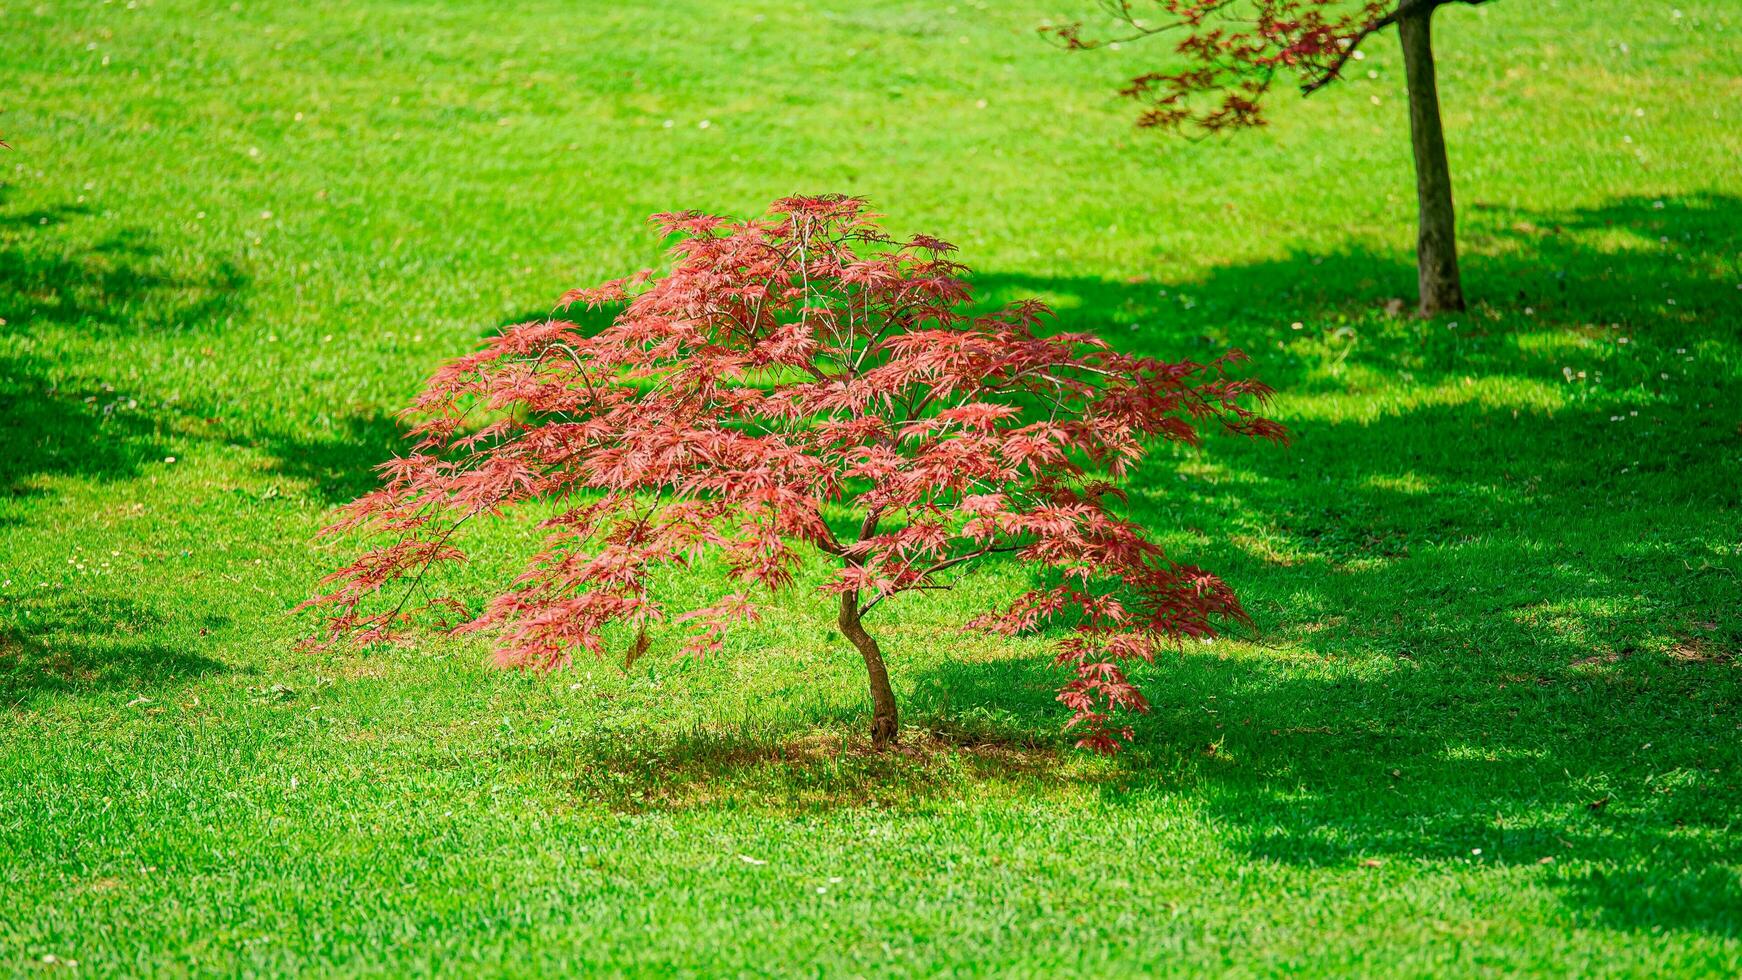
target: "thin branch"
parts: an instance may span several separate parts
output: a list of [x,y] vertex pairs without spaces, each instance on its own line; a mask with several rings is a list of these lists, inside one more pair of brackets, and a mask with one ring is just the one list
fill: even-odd
[[1340,78],[1340,72],[1354,55],[1366,38],[1424,7],[1431,10],[1438,0],[1404,0],[1388,14],[1370,23],[1344,45],[1337,58],[1323,73],[1302,83],[1301,90],[1303,96],[1310,95]]
[[980,550],[942,561],[919,573],[914,584],[889,591],[881,591],[868,603],[860,607],[858,615],[862,618],[885,599],[906,591],[942,587],[926,581],[933,575],[965,562],[992,554],[1015,552],[1026,546],[1018,545],[1012,545],[1001,547],[989,546]]

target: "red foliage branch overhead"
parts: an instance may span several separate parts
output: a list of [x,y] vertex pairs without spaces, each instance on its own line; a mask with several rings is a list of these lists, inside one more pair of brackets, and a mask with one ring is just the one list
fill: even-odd
[[[546,669],[565,664],[575,648],[601,653],[608,624],[626,626],[640,654],[650,625],[683,622],[692,652],[715,650],[727,625],[753,615],[752,592],[790,586],[808,545],[839,561],[823,591],[854,596],[861,614],[906,591],[938,587],[980,557],[1011,553],[1052,576],[979,624],[1011,633],[1052,621],[1069,628],[1057,657],[1071,674],[1060,695],[1088,747],[1112,750],[1111,711],[1147,707],[1121,665],[1152,658],[1162,640],[1211,635],[1215,618],[1244,616],[1228,586],[1203,570],[1170,562],[1136,525],[1116,514],[1116,485],[1156,439],[1195,443],[1203,425],[1279,440],[1283,430],[1247,407],[1269,389],[1226,374],[1238,351],[1205,365],[1120,354],[1089,334],[1036,334],[1048,311],[1036,301],[972,316],[963,267],[950,259],[951,245],[923,236],[893,241],[856,198],[829,196],[778,200],[764,219],[739,221],[687,212],[654,218],[675,241],[673,270],[568,293],[563,303],[626,304],[608,327],[593,333],[560,318],[520,324],[437,372],[413,406],[415,450],[383,466],[383,487],[348,505],[328,533],[363,532],[379,544],[329,578],[333,590],[306,603],[327,609],[333,631],[379,635],[399,618],[399,601],[432,564],[462,558],[453,541],[466,522],[531,501],[559,502],[544,545],[520,576],[463,628],[496,632],[498,664]],[[654,593],[657,570],[691,565],[706,552],[721,556],[737,588],[704,608],[671,611]]]
[[[1137,125],[1208,133],[1263,124],[1262,99],[1279,76],[1292,76],[1307,94],[1335,80],[1362,40],[1410,9],[1438,5],[1446,0],[1100,0],[1101,6],[1128,31],[1121,41],[1162,34],[1178,37],[1174,48],[1185,64],[1177,70],[1150,72],[1134,77],[1120,93],[1145,105]],[[1041,32],[1073,48],[1100,47],[1114,39],[1085,39],[1081,23],[1041,28]]]

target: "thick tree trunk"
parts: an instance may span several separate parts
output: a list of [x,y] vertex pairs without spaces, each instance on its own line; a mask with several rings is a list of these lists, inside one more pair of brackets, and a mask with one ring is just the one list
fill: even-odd
[[858,605],[859,597],[856,591],[841,594],[838,622],[839,628],[861,653],[866,666],[873,703],[872,738],[874,748],[884,748],[898,741],[899,729],[897,707],[884,662],[877,642],[864,629],[860,618]]
[[1455,219],[1450,176],[1441,122],[1431,38],[1431,18],[1436,4],[1423,4],[1419,10],[1402,16],[1397,23],[1404,56],[1419,205],[1418,268],[1421,313],[1427,315],[1465,309],[1456,254]]

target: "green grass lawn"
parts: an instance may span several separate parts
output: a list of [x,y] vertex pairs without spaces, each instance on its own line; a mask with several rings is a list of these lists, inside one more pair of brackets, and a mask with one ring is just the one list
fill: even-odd
[[[65,966],[103,973],[1124,974],[1737,974],[1742,957],[1742,18],[1730,0],[1502,2],[1440,14],[1441,75],[1472,310],[1430,322],[1386,313],[1388,299],[1413,296],[1413,193],[1396,41],[1380,38],[1349,82],[1306,101],[1279,98],[1274,126],[1227,141],[1175,142],[1134,133],[1116,85],[1162,56],[1157,46],[1067,56],[1031,34],[1073,3],[782,2],[297,4],[22,0],[0,16],[0,350],[0,971]],[[834,190],[869,195],[895,227],[957,241],[988,303],[1035,294],[1126,348],[1182,357],[1244,347],[1296,438],[1287,450],[1222,440],[1147,465],[1132,505],[1174,554],[1224,574],[1254,613],[1255,629],[1171,656],[1143,675],[1154,704],[1129,752],[1109,761],[1070,750],[1043,644],[964,634],[959,625],[1025,580],[1016,566],[878,611],[913,751],[868,753],[863,669],[824,601],[796,592],[704,663],[657,650],[630,671],[591,662],[542,678],[489,670],[483,644],[431,635],[388,649],[304,653],[314,623],[289,611],[346,552],[308,540],[397,445],[396,412],[435,366],[576,286],[659,261],[645,215],[683,206],[751,213],[784,193]],[[450,590],[473,600],[515,564],[525,528],[497,527]]]

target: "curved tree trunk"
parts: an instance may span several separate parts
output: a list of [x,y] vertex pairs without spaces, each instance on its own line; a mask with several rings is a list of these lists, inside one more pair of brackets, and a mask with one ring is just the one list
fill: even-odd
[[879,749],[885,748],[899,740],[899,725],[897,707],[884,662],[877,642],[863,628],[859,612],[857,590],[840,595],[839,628],[861,653],[866,665],[873,704],[873,717],[871,731],[873,746]]
[[1465,309],[1456,254],[1455,215],[1437,92],[1431,37],[1431,18],[1436,4],[1428,3],[1398,19],[1397,24],[1403,50],[1419,204],[1418,271],[1421,314],[1426,315]]

